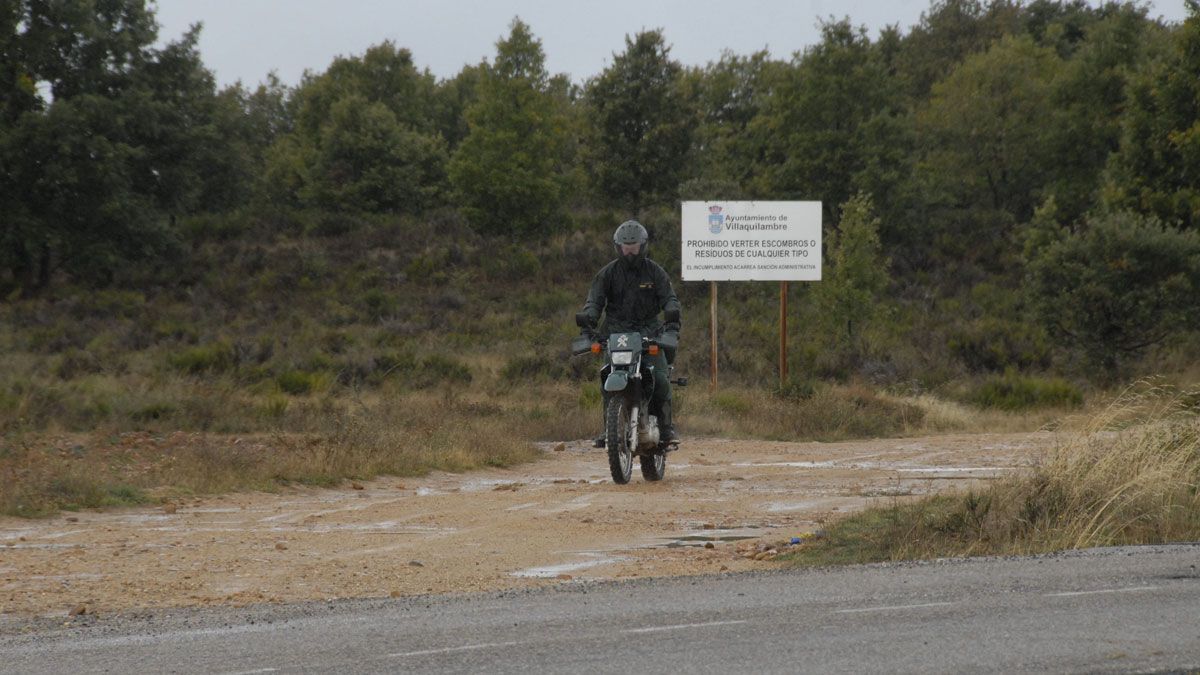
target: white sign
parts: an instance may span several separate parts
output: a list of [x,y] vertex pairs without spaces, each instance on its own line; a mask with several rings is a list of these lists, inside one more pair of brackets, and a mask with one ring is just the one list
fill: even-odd
[[688,201],[682,203],[682,277],[683,281],[821,280],[822,242],[821,201],[735,201],[713,202]]

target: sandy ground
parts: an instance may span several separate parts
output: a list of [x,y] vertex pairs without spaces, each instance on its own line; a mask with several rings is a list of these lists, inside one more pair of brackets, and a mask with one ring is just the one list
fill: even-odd
[[632,483],[618,487],[609,477],[605,454],[584,442],[546,446],[541,460],[512,469],[400,479],[386,478],[337,489],[293,489],[280,494],[240,494],[195,499],[163,507],[75,513],[44,520],[0,519],[0,613],[16,616],[64,616],[83,605],[89,615],[142,608],[390,596],[491,590],[583,580],[695,574],[768,568],[779,563],[744,557],[749,547],[811,534],[832,518],[876,501],[926,494],[989,480],[1030,464],[1052,438],[1047,434],[960,435],[837,443],[787,443],[689,439],[670,457],[664,482],[643,482],[636,467]]

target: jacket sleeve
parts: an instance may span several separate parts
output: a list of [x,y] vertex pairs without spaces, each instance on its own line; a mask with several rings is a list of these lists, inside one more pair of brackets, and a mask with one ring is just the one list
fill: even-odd
[[583,308],[583,312],[587,314],[593,325],[597,324],[602,313],[605,309],[607,304],[607,294],[605,290],[606,284],[606,273],[609,267],[605,267],[600,270],[594,278],[591,284],[588,295]]
[[[661,311],[675,310],[681,311],[681,306],[674,291],[669,277],[661,266],[656,268],[656,277],[655,288],[658,289],[658,300]],[[667,324],[663,328],[672,331],[679,331],[681,327],[681,321]]]

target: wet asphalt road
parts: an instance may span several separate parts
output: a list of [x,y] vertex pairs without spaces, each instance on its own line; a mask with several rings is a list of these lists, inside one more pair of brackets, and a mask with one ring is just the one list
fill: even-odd
[[609,583],[571,583],[547,589],[477,595],[332,602],[230,609],[178,610],[81,619],[68,628],[55,621],[0,618],[0,673],[178,672],[187,673],[357,672],[634,672],[682,670],[696,672],[1186,672],[1200,668],[1200,544],[1102,549],[1050,556],[886,565]]

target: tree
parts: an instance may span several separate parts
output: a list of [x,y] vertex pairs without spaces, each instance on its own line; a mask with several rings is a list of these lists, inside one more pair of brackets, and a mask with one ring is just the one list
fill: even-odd
[[587,85],[585,94],[589,124],[588,161],[597,191],[601,196],[633,213],[655,200],[673,199],[686,170],[696,119],[681,89],[682,67],[670,58],[670,50],[660,30],[640,32],[632,38],[627,35],[625,52],[614,54],[613,63]]
[[686,199],[738,198],[748,190],[762,151],[762,143],[750,132],[751,126],[764,109],[787,67],[785,63],[770,60],[765,50],[744,57],[725,51],[719,60],[702,69],[690,69],[684,77],[688,96],[697,111],[699,122],[693,138],[695,174],[687,185],[697,188],[694,194],[680,195]]
[[[415,67],[410,51],[388,42],[370,47],[362,56],[339,57],[320,75],[307,74],[288,102],[285,120],[292,127],[266,151],[266,194],[277,202],[348,211],[394,213],[416,213],[442,202],[446,189],[447,150],[435,120],[437,108],[433,75]],[[261,104],[274,108],[271,91],[261,92]]]
[[1097,203],[1107,160],[1120,146],[1122,117],[1127,106],[1129,74],[1136,72],[1146,59],[1148,41],[1161,30],[1146,18],[1146,8],[1129,5],[1111,5],[1104,8],[1106,14],[1086,23],[1080,14],[1067,15],[1068,25],[1063,29],[1052,23],[1042,31],[1047,38],[1056,33],[1071,35],[1071,55],[1052,85],[1050,108],[1045,120],[1050,127],[1047,145],[1052,158],[1044,191],[1046,198],[1054,198],[1059,222],[1078,223]]
[[934,84],[945,77],[970,55],[985,51],[1002,36],[1018,33],[1020,27],[1019,4],[1011,0],[990,0],[986,3],[979,0],[935,0],[903,40],[897,58],[898,77],[908,85],[908,93],[915,101],[926,98]]
[[520,19],[513,19],[509,36],[498,42],[495,62],[484,65],[476,100],[467,110],[469,133],[456,150],[449,167],[450,180],[471,223],[481,232],[527,235],[548,230],[559,215],[570,185],[570,125],[565,102],[546,70],[541,43]]
[[213,124],[215,97],[212,77],[200,61],[197,49],[199,26],[159,50],[153,47],[157,34],[152,10],[139,0],[93,0],[81,2],[9,2],[3,8],[5,64],[0,68],[5,94],[0,142],[0,207],[7,223],[0,235],[0,284],[29,291],[45,288],[58,269],[82,279],[105,281],[130,260],[156,259],[172,247],[171,218],[203,208],[200,198],[209,183],[219,180],[226,166],[212,161],[223,141]]
[[1042,198],[1042,191],[1058,158],[1052,154],[1047,138],[1053,82],[1061,63],[1053,50],[1035,45],[1030,37],[1005,37],[987,51],[967,58],[957,69],[933,87],[931,99],[917,113],[918,144],[926,150],[920,160],[917,177],[925,195],[926,220],[933,222],[940,252],[947,258],[999,262],[998,247],[1004,245],[1015,224],[1029,221]]
[[1189,228],[1200,228],[1200,2],[1187,0],[1189,16],[1173,33],[1170,53],[1133,82],[1120,149],[1112,158],[1104,200],[1112,208],[1131,208]]
[[754,193],[777,199],[813,199],[823,201],[827,219],[836,220],[838,206],[846,203],[861,187],[864,171],[878,162],[890,163],[890,150],[901,142],[897,130],[888,120],[901,112],[902,100],[881,53],[873,47],[863,27],[853,27],[848,20],[822,25],[822,42],[795,57],[792,66],[782,75],[764,109],[750,125],[750,132],[762,145]]
[[1081,351],[1089,363],[1110,377],[1117,375],[1124,361],[1171,337],[1200,325],[1200,232],[1180,231],[1153,218],[1124,212],[1094,218],[1083,232],[1064,236],[1037,251],[1028,266],[1028,286],[1039,316],[1050,332]]
[[816,297],[834,350],[842,355],[842,360],[855,364],[859,361],[865,349],[862,343],[863,328],[874,316],[878,298],[889,282],[888,270],[889,262],[883,256],[879,233],[880,220],[874,215],[872,201],[869,196],[860,193],[842,205],[840,225],[828,233],[825,243],[827,266],[823,280],[816,286]]
[[301,196],[308,202],[324,208],[376,212],[418,213],[438,202],[444,180],[445,154],[444,143],[440,138],[405,129],[387,106],[379,102],[370,103],[359,95],[348,95],[337,101],[329,112],[329,120],[320,128],[317,146],[310,168],[312,177],[301,189]]

